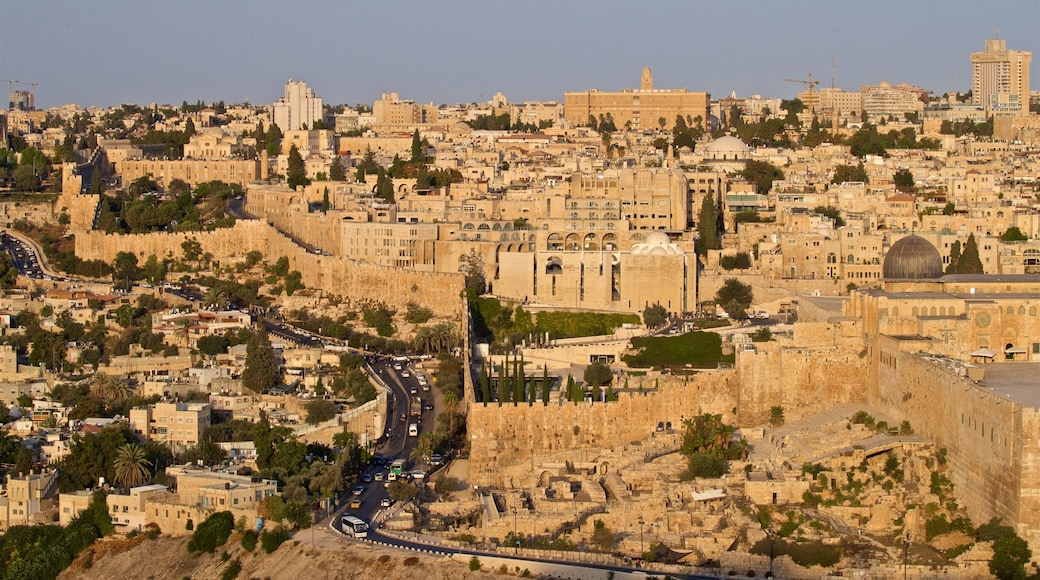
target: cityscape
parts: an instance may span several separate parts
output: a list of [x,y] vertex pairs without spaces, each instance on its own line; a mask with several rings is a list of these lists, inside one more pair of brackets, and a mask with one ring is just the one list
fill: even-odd
[[491,86],[468,102],[438,103],[387,85],[371,103],[335,104],[322,95],[322,74],[271,81],[282,96],[260,105],[235,97],[100,106],[54,105],[47,83],[9,78],[0,131],[0,578],[286,578],[325,573],[327,578],[823,578],[1035,578],[1040,574],[1040,93],[1030,88],[1031,53],[995,31],[960,59],[964,89],[941,91],[904,78],[842,89],[834,71],[783,77],[786,93],[773,95],[661,83],[651,57],[620,86],[574,84],[550,100],[515,100]]

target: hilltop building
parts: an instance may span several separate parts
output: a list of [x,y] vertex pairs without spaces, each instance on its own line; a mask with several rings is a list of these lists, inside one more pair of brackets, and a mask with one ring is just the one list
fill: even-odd
[[618,92],[602,92],[595,89],[578,92],[566,92],[564,102],[564,116],[567,121],[576,126],[590,125],[590,119],[610,119],[618,129],[628,128],[633,130],[662,129],[670,130],[674,127],[677,116],[683,117],[689,126],[696,125],[698,117],[702,125],[706,127],[710,114],[711,98],[708,92],[691,92],[685,89],[654,89],[651,71],[647,66],[643,71],[640,90],[628,89]]
[[284,96],[271,106],[271,116],[273,121],[282,131],[286,131],[313,128],[314,123],[323,119],[323,102],[305,82],[289,80],[286,85]]

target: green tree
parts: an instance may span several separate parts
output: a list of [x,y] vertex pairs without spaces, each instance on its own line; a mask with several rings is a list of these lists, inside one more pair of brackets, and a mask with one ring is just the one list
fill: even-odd
[[903,168],[896,171],[893,175],[893,181],[896,188],[898,190],[905,193],[909,193],[915,191],[915,180],[911,171],[907,169]]
[[718,225],[719,213],[713,196],[709,194],[704,197],[698,214],[697,227],[699,235],[699,239],[696,245],[697,254],[702,256],[706,255],[708,250],[717,249],[721,248],[721,241],[719,235],[719,229]]
[[612,550],[616,541],[616,534],[601,520],[597,519],[594,523],[594,531],[590,543],[601,551],[608,552]]
[[113,467],[115,475],[115,483],[127,489],[142,485],[148,481],[151,476],[149,469],[152,465],[148,460],[144,448],[135,444],[127,444],[120,447],[117,451],[113,463]]
[[834,222],[835,227],[843,227],[846,223],[842,217],[840,209],[833,206],[824,206],[820,205],[813,208],[813,213],[819,214],[831,218]]
[[329,170],[329,181],[345,181],[346,179],[345,169],[340,158],[337,154],[331,162]]
[[594,389],[611,383],[613,378],[612,372],[609,366],[601,362],[594,362],[586,366],[583,376],[583,382]]
[[989,571],[1000,580],[1025,580],[1027,576],[1025,566],[1030,560],[1032,556],[1031,550],[1026,542],[1015,534],[1014,536],[997,538],[993,543],[993,555],[989,563]]
[[831,184],[839,184],[847,182],[858,182],[869,183],[869,178],[861,162],[858,166],[846,165],[838,165],[834,170],[834,175],[831,180]]
[[288,156],[287,178],[287,182],[290,188],[294,189],[298,186],[305,186],[310,184],[310,180],[306,177],[306,167],[297,147],[294,143],[290,149]]
[[411,163],[419,163],[423,162],[424,158],[422,151],[420,136],[417,128],[413,131],[411,147]]
[[955,214],[956,208],[954,202],[950,201],[943,207],[942,214],[947,216],[951,216]]
[[962,253],[957,263],[957,273],[962,274],[984,274],[984,269],[979,256],[977,243],[973,233],[969,235]]
[[132,287],[132,282],[141,278],[141,269],[137,266],[138,260],[137,255],[131,252],[120,251],[116,255],[113,261],[113,269],[112,276],[116,286],[123,289],[128,290]]
[[1010,226],[1000,238],[1002,242],[1016,242],[1027,241],[1028,237],[1022,233],[1019,227],[1015,226]]
[[195,125],[193,120],[191,117],[187,117],[185,124],[185,127],[183,131],[183,137],[185,141],[186,141],[196,134],[196,130]]
[[143,274],[145,278],[150,284],[157,285],[165,278],[166,273],[166,269],[164,264],[160,262],[155,254],[150,254],[147,259],[143,269]]
[[465,282],[466,288],[478,296],[482,294],[486,291],[486,281],[483,258],[477,253],[475,249],[471,249],[469,253],[461,256],[461,266],[465,273]]
[[784,407],[780,406],[772,406],[770,409],[770,414],[769,423],[771,426],[778,427],[783,425],[785,421]]
[[715,297],[715,302],[719,305],[734,319],[741,319],[746,317],[746,311],[753,302],[753,291],[750,285],[742,283],[738,280],[734,278],[728,278],[718,290]]
[[745,167],[737,174],[742,178],[755,185],[758,193],[765,194],[771,190],[772,185],[775,180],[781,180],[785,178],[783,171],[768,162],[753,160],[749,160],[745,162]]
[[244,370],[242,374],[242,381],[244,386],[257,393],[262,393],[274,387],[278,382],[279,366],[275,356],[274,351],[266,331],[262,328],[255,332],[247,344],[247,350]]
[[948,265],[944,272],[947,274],[953,274],[957,273],[958,263],[960,259],[962,251],[962,246],[959,240],[955,240],[951,245],[951,251]]
[[19,165],[12,173],[17,190],[26,192],[30,192],[38,190],[41,182],[38,173],[40,171],[31,166],[23,165]]
[[338,411],[338,407],[334,402],[324,399],[315,399],[308,402],[306,406],[307,415],[306,422],[310,425],[315,425],[329,420],[335,417]]
[[643,320],[647,328],[655,328],[661,326],[667,319],[667,311],[659,302],[646,307],[643,313]]

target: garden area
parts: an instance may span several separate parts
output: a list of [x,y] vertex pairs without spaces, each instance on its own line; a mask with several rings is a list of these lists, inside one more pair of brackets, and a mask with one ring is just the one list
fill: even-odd
[[666,368],[717,368],[720,363],[733,363],[736,357],[732,354],[723,354],[720,334],[705,332],[691,332],[676,336],[660,336],[634,337],[631,342],[637,353],[623,356],[622,361],[630,367],[659,369]]

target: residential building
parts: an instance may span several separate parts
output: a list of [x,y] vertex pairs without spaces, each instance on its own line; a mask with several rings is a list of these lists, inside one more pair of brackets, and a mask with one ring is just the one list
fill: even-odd
[[288,131],[313,128],[315,122],[323,120],[323,103],[321,98],[316,96],[311,88],[307,87],[305,82],[290,79],[285,86],[284,96],[271,107],[271,115],[274,123],[283,131]]
[[130,410],[130,423],[136,433],[145,439],[164,443],[175,449],[183,449],[198,444],[201,434],[210,424],[211,407],[209,403],[173,403],[161,402],[151,405]]
[[54,470],[47,470],[40,473],[32,473],[22,476],[8,476],[6,486],[6,495],[0,495],[0,530],[5,530],[16,525],[31,525],[45,522],[44,513],[55,506],[58,484],[58,472]]

